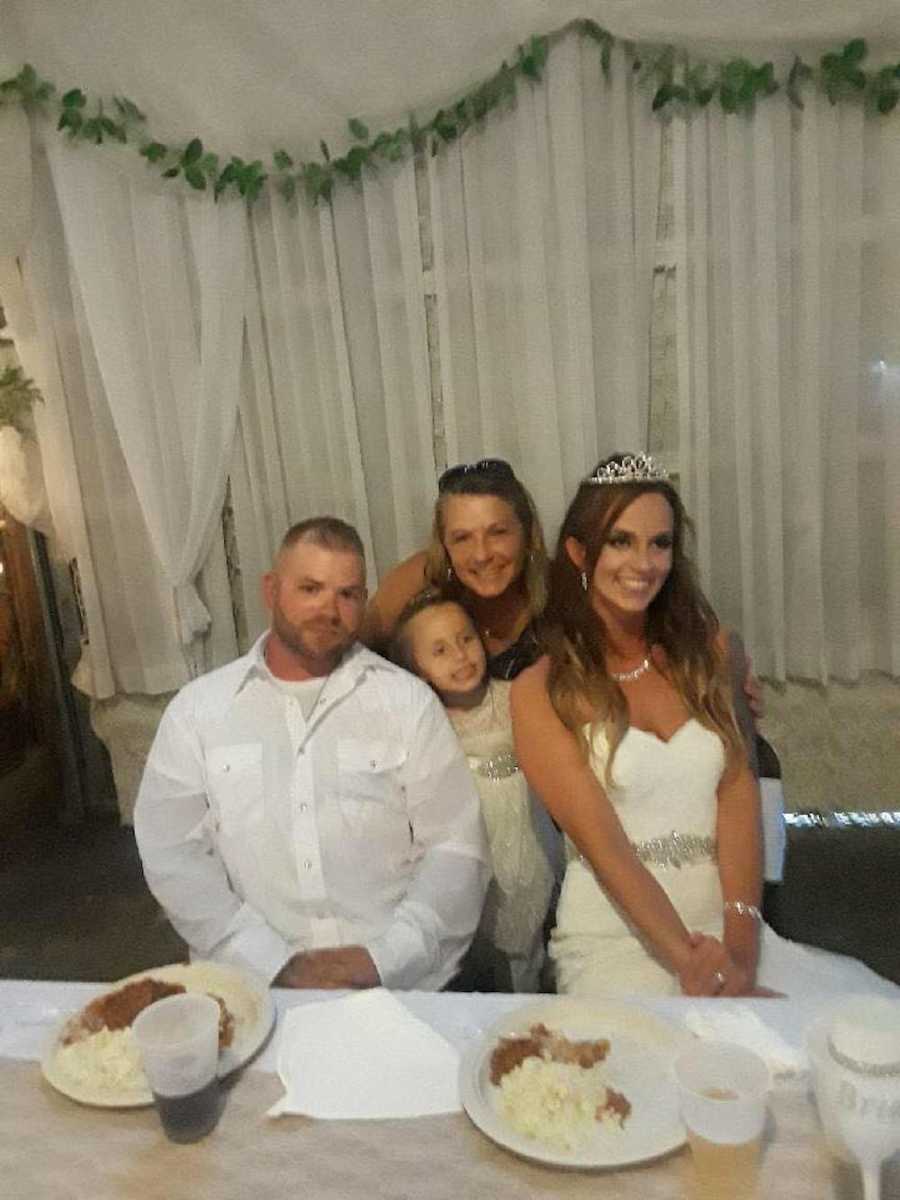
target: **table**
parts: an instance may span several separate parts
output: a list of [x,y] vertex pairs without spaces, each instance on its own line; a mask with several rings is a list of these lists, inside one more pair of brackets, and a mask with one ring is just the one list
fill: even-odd
[[[273,1043],[233,1081],[220,1125],[206,1140],[191,1146],[174,1146],[164,1138],[153,1110],[96,1110],[76,1105],[44,1083],[35,1056],[56,1021],[80,1007],[101,985],[0,982],[0,1193],[9,1200],[226,1200],[450,1200],[614,1197],[618,1200],[672,1200],[685,1194],[687,1154],[682,1151],[653,1163],[613,1172],[580,1173],[551,1169],[520,1160],[489,1142],[461,1113],[409,1121],[319,1122],[297,1116],[270,1120],[264,1114],[282,1091],[274,1067]],[[794,1200],[857,1200],[862,1194],[856,1170],[835,1163],[827,1153],[805,1085],[794,1081],[775,1088],[762,1171],[762,1196]],[[521,996],[397,993],[410,1009],[461,1048],[502,1014],[529,1001]],[[765,1021],[798,1046],[812,1008],[795,1001],[749,1001]],[[677,1019],[692,1005],[727,1005],[732,1001],[641,1000],[659,1014]],[[900,1200],[900,1162],[895,1159],[885,1171],[883,1200]],[[277,992],[279,1011],[329,994]]]

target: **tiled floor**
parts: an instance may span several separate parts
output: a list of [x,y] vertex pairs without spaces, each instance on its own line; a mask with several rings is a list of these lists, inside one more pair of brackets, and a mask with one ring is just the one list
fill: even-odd
[[15,978],[113,981],[143,969],[185,959],[185,948],[145,886],[132,830],[112,821],[94,821],[69,829],[51,825],[36,830],[13,847],[5,846],[0,876],[0,977]]

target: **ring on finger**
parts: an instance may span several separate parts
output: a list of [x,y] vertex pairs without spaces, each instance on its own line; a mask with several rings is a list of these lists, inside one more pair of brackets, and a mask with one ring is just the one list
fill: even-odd
[[712,978],[717,992],[722,990],[724,987],[726,982],[726,978],[724,974],[721,970],[717,970]]

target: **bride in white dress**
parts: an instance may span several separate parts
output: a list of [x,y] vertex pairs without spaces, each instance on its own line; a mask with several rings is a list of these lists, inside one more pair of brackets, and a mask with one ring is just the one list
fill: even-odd
[[760,915],[761,857],[759,795],[731,706],[727,640],[697,583],[685,545],[690,526],[678,496],[662,469],[648,456],[612,456],[581,484],[564,520],[551,570],[547,642],[549,653],[513,683],[512,708],[518,758],[529,781],[567,836],[569,858],[550,950],[556,964],[558,990],[575,994],[640,993],[732,996],[776,991],[794,995],[852,990],[899,991],[858,962],[785,941],[763,925]]

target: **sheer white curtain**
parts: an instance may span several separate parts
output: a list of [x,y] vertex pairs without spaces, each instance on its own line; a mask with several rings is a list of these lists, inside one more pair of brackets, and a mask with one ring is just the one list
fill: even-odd
[[659,192],[661,134],[646,91],[638,91],[625,56],[615,51],[609,79],[604,78],[596,45],[571,35],[551,51],[543,87],[520,86],[516,108],[493,116],[446,152],[428,160],[440,337],[440,373],[448,461],[457,462],[496,452],[510,459],[534,494],[551,539],[577,481],[602,455],[646,446],[649,378],[649,331]]
[[[120,692],[158,693],[178,688],[189,676],[189,666],[181,640],[172,585],[156,554],[112,412],[124,390],[117,384],[109,392],[100,368],[79,278],[61,220],[54,183],[41,150],[35,153],[34,226],[28,250],[21,258],[21,275],[7,266],[0,284],[18,350],[26,370],[39,383],[46,402],[34,409],[52,517],[61,555],[77,560],[88,638],[75,678],[76,685],[96,698],[106,698]],[[235,643],[222,538],[215,536],[197,581],[213,618],[213,627],[204,643],[193,646],[194,667],[209,666],[233,656]],[[97,174],[83,193],[74,188],[72,221],[88,223],[97,210],[90,208],[95,191],[107,188],[118,194],[126,183],[114,166],[89,152],[83,169]],[[134,309],[126,303],[109,313],[111,336],[125,338]],[[119,279],[117,254],[112,243],[96,265]],[[199,329],[199,285],[192,285],[192,308],[185,325],[189,332]],[[162,343],[149,347],[162,371],[168,372],[173,364]],[[172,295],[167,292],[163,312],[167,312]],[[188,509],[184,509],[181,525],[187,527]]]
[[782,97],[759,105],[753,118],[727,116],[714,106],[674,125],[675,216],[679,251],[678,340],[681,414],[679,456],[684,497],[698,524],[700,570],[722,619],[741,630],[759,671],[774,678],[856,679],[864,668],[900,673],[898,516],[900,512],[896,316],[900,299],[897,240],[898,154],[891,122],[867,117],[859,105],[836,106],[811,91],[800,115]]
[[49,146],[49,157],[75,280],[83,344],[90,342],[97,370],[96,380],[111,401],[109,410],[154,548],[175,593],[181,639],[186,647],[208,629],[210,617],[194,586],[219,521],[237,409],[246,251],[246,214],[240,203],[215,204],[211,196],[180,198],[177,193],[163,194],[100,168],[92,157],[56,141]]
[[333,205],[286,204],[277,196],[259,202],[251,216],[254,271],[245,296],[246,336],[238,439],[231,470],[232,499],[241,571],[239,586],[246,619],[245,641],[266,625],[257,582],[286,526],[311,515],[331,513],[354,523],[364,540],[373,585],[378,574],[421,545],[427,533],[435,483],[423,281],[413,163],[409,162],[337,193]]

